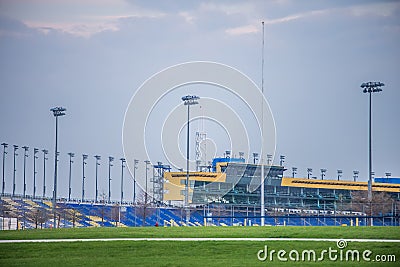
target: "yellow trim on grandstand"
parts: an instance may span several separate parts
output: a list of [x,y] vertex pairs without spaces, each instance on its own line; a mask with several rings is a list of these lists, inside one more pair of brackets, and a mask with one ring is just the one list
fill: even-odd
[[102,221],[102,218],[98,216],[88,216],[88,217],[91,221],[100,222]]
[[[368,182],[339,181],[335,180],[321,180],[298,178],[293,178],[283,177],[282,179],[281,186],[299,187],[308,188],[318,188],[333,189],[356,190],[368,190]],[[372,186],[373,191],[394,192],[400,192],[400,184],[377,183],[373,183]]]
[[[167,201],[169,200],[174,201],[184,201],[184,195],[180,192],[185,189],[186,172],[165,172],[164,175],[165,182],[164,185],[164,190],[169,193],[164,194],[164,200]],[[226,174],[219,172],[213,173],[215,172],[189,172],[189,181],[193,181],[216,182],[226,182]],[[193,193],[192,187],[189,187],[189,196]],[[190,204],[192,201],[191,196],[189,200]]]

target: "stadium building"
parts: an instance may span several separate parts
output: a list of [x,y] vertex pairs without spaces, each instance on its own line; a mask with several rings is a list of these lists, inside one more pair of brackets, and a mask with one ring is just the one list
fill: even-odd
[[[266,175],[264,191],[266,208],[306,209],[313,210],[334,210],[351,201],[355,191],[368,191],[368,182],[363,182],[325,179],[284,177],[284,166],[264,165],[264,171]],[[194,205],[200,205],[214,203],[229,204],[237,206],[260,206],[260,199],[261,165],[248,163],[242,158],[215,158],[209,172],[189,172],[189,202]],[[164,194],[158,201],[174,204],[184,201],[185,194],[186,172],[166,172],[162,173],[164,178]],[[372,188],[374,192],[386,192],[395,200],[400,200],[400,178],[375,178]]]

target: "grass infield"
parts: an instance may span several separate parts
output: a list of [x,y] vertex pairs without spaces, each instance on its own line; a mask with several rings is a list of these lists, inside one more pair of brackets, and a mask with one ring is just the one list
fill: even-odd
[[[158,241],[110,241],[108,242],[79,242],[57,243],[18,243],[0,244],[0,266],[138,266],[273,266],[399,266],[400,258],[400,252],[399,243],[348,242],[347,247],[343,249],[344,253],[348,250],[358,250],[362,252],[367,249],[372,251],[371,262],[361,261],[332,261],[326,256],[324,261],[308,262],[303,260],[282,262],[277,259],[276,252],[272,262],[268,258],[265,262],[257,260],[257,252],[267,245],[269,250],[284,250],[288,253],[295,248],[300,254],[304,250],[314,250],[319,258],[322,250],[331,248],[338,250],[336,242],[282,241],[257,242],[253,241],[206,241],[202,242],[190,241],[180,242]],[[112,238],[135,237],[231,237],[322,238],[347,239],[355,238],[372,239],[400,239],[400,232],[398,227],[186,227],[164,228],[147,227],[145,228],[94,228],[6,231],[0,231],[0,239],[54,239],[83,238]],[[397,262],[380,262],[372,261],[376,255],[395,255]]]

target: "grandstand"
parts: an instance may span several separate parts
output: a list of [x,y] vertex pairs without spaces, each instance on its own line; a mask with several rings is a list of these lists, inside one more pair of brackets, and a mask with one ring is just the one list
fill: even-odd
[[[153,185],[153,188],[163,188],[146,203],[134,203],[99,201],[58,199],[55,211],[50,198],[3,194],[0,199],[0,229],[22,229],[64,227],[124,227],[147,226],[220,226],[240,225],[247,226],[260,224],[260,189],[261,165],[245,163],[243,159],[217,158],[207,171],[189,172],[190,186],[189,194],[190,210],[190,219],[187,223],[183,206],[186,172],[171,172],[167,169],[153,171],[164,179],[152,179],[153,183],[164,183],[160,185]],[[284,177],[284,166],[264,165],[266,175],[265,184],[265,198],[266,208],[265,225],[368,225],[367,220],[373,219],[374,225],[400,225],[400,185],[397,178],[377,178],[373,186],[375,199],[373,203],[366,203],[361,194],[367,190],[367,183],[341,180],[295,178]],[[54,225],[54,211],[56,215],[56,225]],[[159,164],[153,168],[160,168]]]

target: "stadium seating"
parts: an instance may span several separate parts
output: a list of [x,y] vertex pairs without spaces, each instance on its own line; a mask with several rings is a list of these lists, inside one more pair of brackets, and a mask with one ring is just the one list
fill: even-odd
[[[190,223],[185,222],[185,212],[182,208],[162,207],[147,207],[145,212],[140,206],[124,206],[120,207],[115,205],[96,203],[85,203],[61,201],[57,203],[57,227],[65,228],[74,227],[117,227],[152,226],[198,226],[204,226],[204,209],[192,210],[190,214]],[[4,197],[0,199],[1,214],[0,217],[4,217],[3,222],[12,219],[17,221],[15,228],[21,229],[44,228],[53,228],[53,217],[52,202],[46,199],[31,199]],[[356,225],[355,217],[341,216],[299,216],[296,214],[287,214],[284,216],[275,216],[267,215],[265,219],[265,225],[292,226],[327,226]],[[233,218],[229,215],[222,216],[218,217],[206,218],[206,224],[211,226],[252,225],[260,225],[261,221],[257,213],[251,212],[235,211]],[[378,226],[389,225],[399,225],[399,220],[383,216],[374,218],[374,225]],[[358,219],[358,225],[369,225],[365,217],[360,216]],[[0,225],[1,229],[8,229],[4,226]],[[223,214],[218,210],[213,213],[218,213]],[[145,213],[147,218],[143,218]]]

